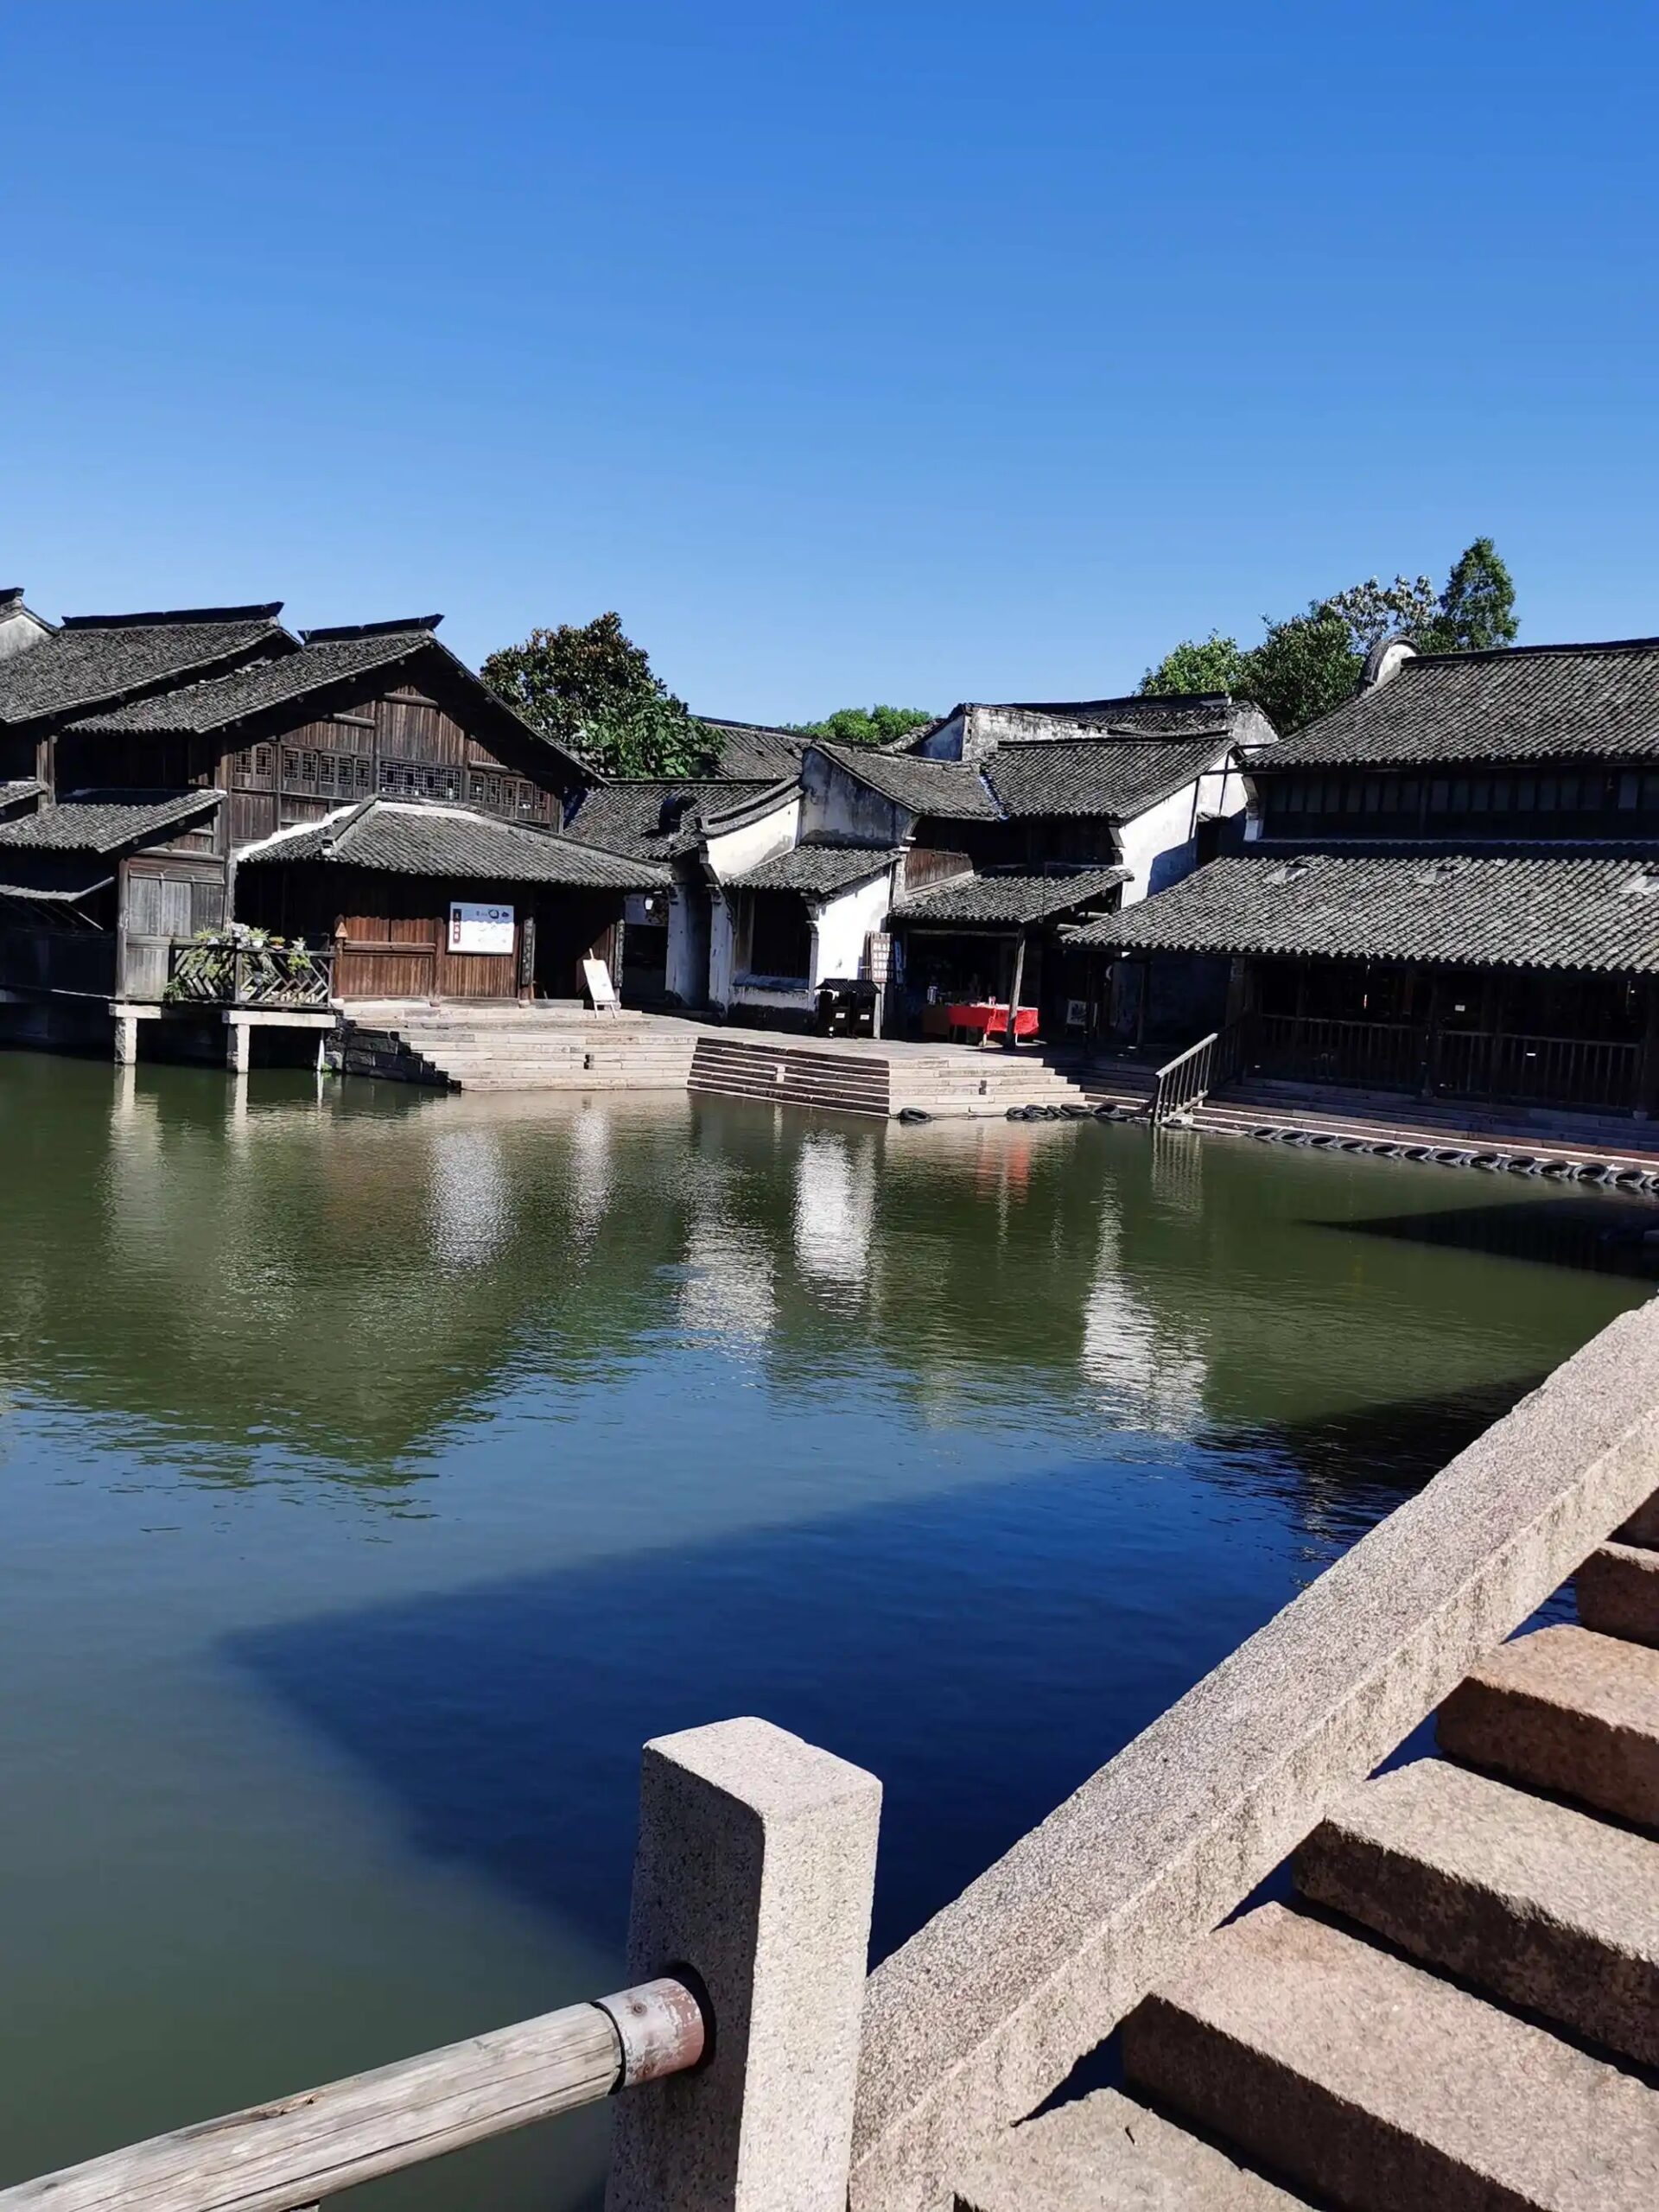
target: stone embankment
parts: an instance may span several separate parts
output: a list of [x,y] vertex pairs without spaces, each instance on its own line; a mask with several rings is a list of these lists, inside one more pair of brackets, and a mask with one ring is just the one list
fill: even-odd
[[1022,1049],[1014,1053],[942,1044],[810,1038],[649,1014],[599,1014],[564,1007],[388,1004],[357,1004],[343,1020],[332,1054],[344,1073],[461,1090],[672,1091],[791,1104],[882,1118],[910,1112],[940,1117],[1004,1118],[1013,1109],[1090,1113],[1103,1105],[1136,1110],[1144,1104],[1149,1078],[1137,1070],[1101,1066],[1073,1052]]

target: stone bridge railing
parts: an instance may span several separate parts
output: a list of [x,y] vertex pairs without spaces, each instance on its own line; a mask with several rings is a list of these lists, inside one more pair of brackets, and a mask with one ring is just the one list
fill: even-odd
[[632,1990],[0,2191],[0,2212],[298,2212],[363,2181],[619,2091],[608,2212],[948,2212],[960,2163],[983,2140],[1032,2112],[1174,1966],[1306,1838],[1341,1793],[1367,1775],[1659,1488],[1659,1306],[1623,1316],[1376,1528],[865,1980],[880,1788],[871,1777],[757,1719],[728,1721],[646,1746],[629,1944]]

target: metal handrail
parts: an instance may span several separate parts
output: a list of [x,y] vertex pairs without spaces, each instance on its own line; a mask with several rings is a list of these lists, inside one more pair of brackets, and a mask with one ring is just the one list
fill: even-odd
[[1157,1071],[1149,1119],[1157,1127],[1199,1103],[1209,1092],[1237,1074],[1243,1063],[1246,1023],[1242,1018],[1201,1039]]

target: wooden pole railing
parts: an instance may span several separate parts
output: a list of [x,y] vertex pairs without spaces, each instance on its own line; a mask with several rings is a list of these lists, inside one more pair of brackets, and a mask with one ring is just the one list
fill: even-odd
[[761,1720],[739,1719],[660,1739],[645,1747],[628,1954],[639,1981],[623,1991],[143,2142],[0,2191],[0,2212],[305,2212],[346,2190],[621,2092],[607,2212],[844,2212],[880,1792],[874,1777]]
[[0,2193],[6,2212],[300,2212],[334,2194],[603,2098],[614,2091],[696,2067],[704,2053],[708,2035],[699,2000],[682,1982],[665,1977],[593,2003],[577,2005],[333,2083],[176,2131]]

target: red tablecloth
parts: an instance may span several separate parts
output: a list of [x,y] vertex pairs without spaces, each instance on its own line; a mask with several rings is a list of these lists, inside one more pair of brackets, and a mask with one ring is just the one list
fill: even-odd
[[[1007,1035],[1008,1008],[1006,1003],[964,1002],[949,1006],[948,1017],[951,1028],[976,1031],[982,1035]],[[1035,1008],[1020,1007],[1015,1020],[1015,1038],[1036,1036],[1038,1029],[1038,1013]]]

